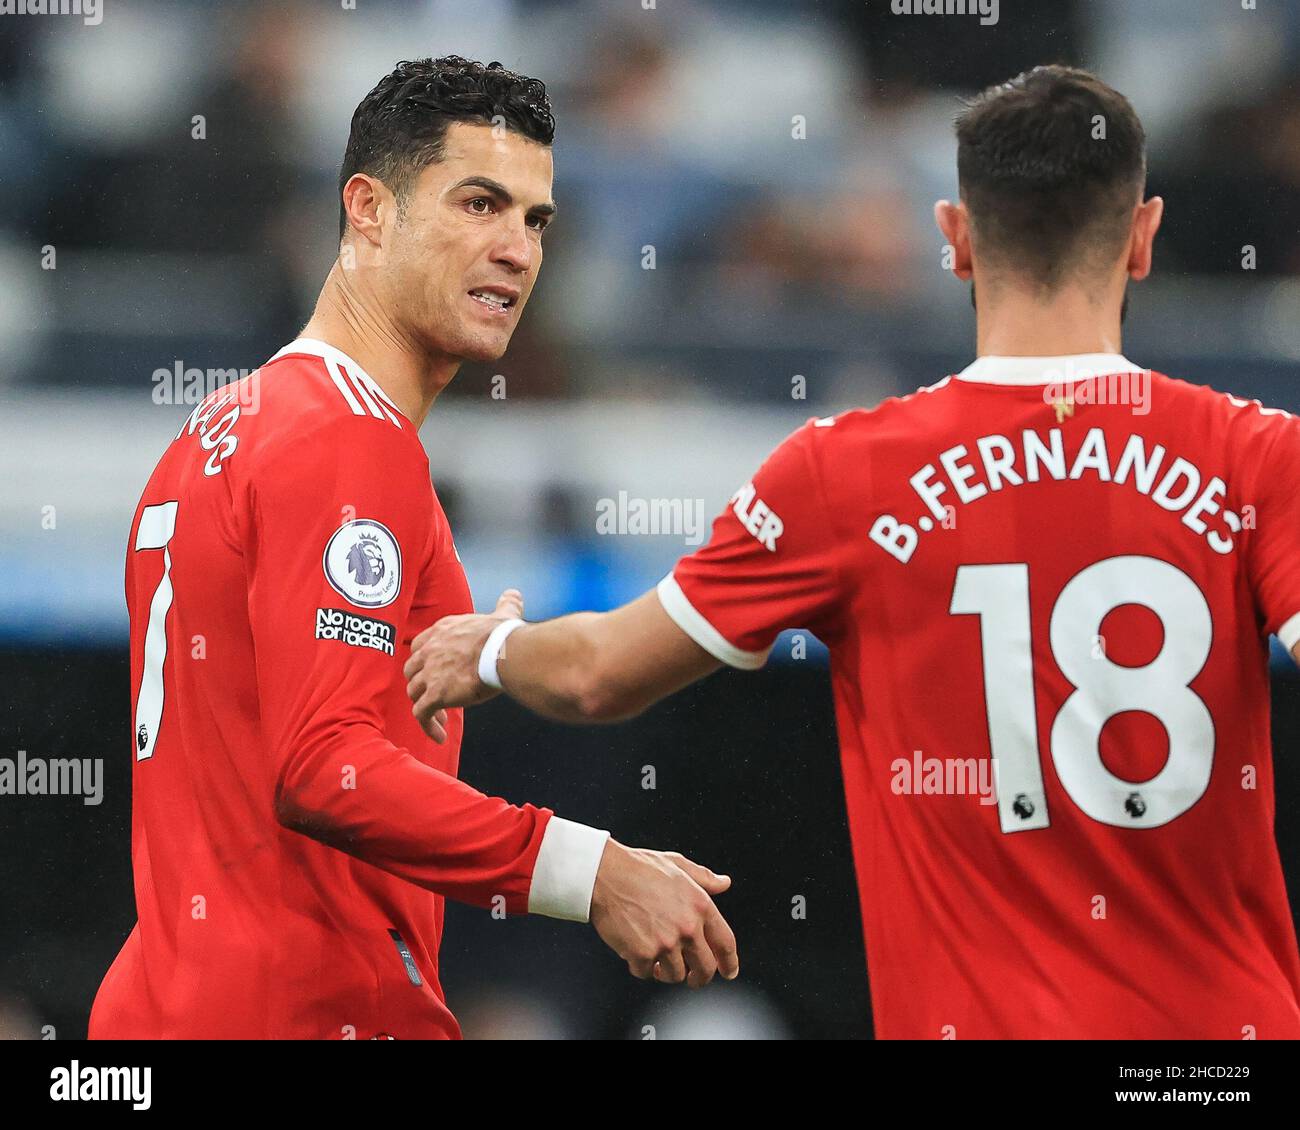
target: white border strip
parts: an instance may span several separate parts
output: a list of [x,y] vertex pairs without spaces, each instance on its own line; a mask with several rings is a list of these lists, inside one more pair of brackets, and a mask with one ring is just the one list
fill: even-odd
[[716,658],[732,667],[744,670],[755,670],[764,666],[771,651],[770,647],[760,652],[745,651],[729,642],[688,600],[671,572],[659,582],[656,591],[663,609],[677,625],[698,644]]
[[339,364],[331,358],[325,357],[324,359],[328,374],[338,390],[348,403],[354,414],[363,416],[366,414],[350,387]]

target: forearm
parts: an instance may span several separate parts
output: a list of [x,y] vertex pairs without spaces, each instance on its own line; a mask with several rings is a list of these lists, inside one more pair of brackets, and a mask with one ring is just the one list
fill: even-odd
[[515,613],[445,617],[416,637],[404,669],[414,713],[425,730],[437,741],[436,714],[441,707],[472,706],[502,690],[536,713],[557,721],[576,723],[613,722],[633,717],[654,703],[717,669],[721,662],[697,643],[669,617],[653,590],[627,605],[607,613],[579,613],[542,623],[524,624]]
[[510,635],[496,669],[505,692],[532,711],[555,721],[575,723],[610,722],[630,717],[650,703],[635,704],[631,695],[624,701],[616,700],[615,690],[606,674],[609,640],[605,614],[581,612],[550,621],[528,625]]
[[[516,806],[481,793],[456,778],[425,765],[406,750],[395,747],[369,725],[343,725],[324,738],[298,740],[283,765],[276,788],[275,812],[282,825],[411,882],[470,905],[489,907],[500,897],[511,915],[537,911],[534,886],[542,866],[541,852],[555,820],[547,810],[528,805]],[[566,876],[569,857],[594,849],[562,834],[547,853],[551,881],[542,878],[544,914],[585,919],[586,907],[573,904],[556,914],[555,875]]]
[[504,691],[533,711],[558,721],[581,723],[621,721],[637,715],[656,702],[716,669],[720,664],[681,632],[665,615],[653,590],[625,607],[606,613],[579,613],[518,629],[507,639],[496,668]]

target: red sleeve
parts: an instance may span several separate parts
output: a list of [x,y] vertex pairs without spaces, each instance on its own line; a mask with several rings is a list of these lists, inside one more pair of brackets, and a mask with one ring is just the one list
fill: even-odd
[[1300,642],[1300,419],[1281,411],[1251,407],[1244,410],[1258,412],[1248,450],[1258,453],[1259,463],[1250,497],[1246,499],[1241,520],[1248,532],[1247,571],[1259,614],[1267,632],[1277,634],[1289,651]]
[[[406,624],[421,568],[434,547],[433,499],[424,452],[410,434],[400,434],[388,420],[349,416],[336,419],[268,452],[255,468],[250,486],[249,609],[265,740],[275,764],[276,812],[283,824],[423,887],[474,905],[489,905],[494,895],[505,895],[509,913],[526,913],[534,865],[551,812],[528,805],[518,807],[480,793],[451,775],[435,770],[387,738],[383,719],[397,680],[406,699],[401,670],[409,640]],[[317,639],[317,609],[333,609],[383,623],[370,638],[391,639],[393,652]]]
[[662,605],[679,626],[717,659],[736,667],[750,669],[762,666],[778,633],[785,628],[806,627],[825,639],[835,631],[833,615],[841,595],[839,554],[816,458],[819,423],[812,421],[784,441],[770,456],[750,482],[740,488],[714,523],[710,541],[694,554],[682,559],[657,589]]

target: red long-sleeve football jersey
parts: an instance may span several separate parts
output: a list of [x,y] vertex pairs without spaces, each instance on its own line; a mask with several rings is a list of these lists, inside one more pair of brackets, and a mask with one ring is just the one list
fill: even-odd
[[1275,632],[1289,649],[1300,643],[1300,418],[1140,369],[1118,355],[981,359],[961,374],[880,407],[810,422],[777,450],[716,521],[711,541],[660,583],[660,600],[679,625],[717,658],[741,668],[761,666],[781,628],[810,628],[828,644],[877,1035],[889,1038],[1300,1038],[1300,960],[1275,840],[1266,635]]
[[462,711],[451,710],[446,744],[433,744],[414,720],[401,671],[413,634],[445,615],[472,611],[469,589],[414,426],[355,362],[324,343],[300,339],[248,377],[199,404],[158,464],[135,511],[125,568],[131,628],[133,776],[132,856],[138,921],[98,992],[90,1022],[91,1038],[262,1037],[363,1038],[457,1037],[459,1030],[442,997],[437,962],[444,896],[517,914],[531,909],[566,917],[554,874],[539,908],[533,873],[552,813],[485,796],[457,779]]

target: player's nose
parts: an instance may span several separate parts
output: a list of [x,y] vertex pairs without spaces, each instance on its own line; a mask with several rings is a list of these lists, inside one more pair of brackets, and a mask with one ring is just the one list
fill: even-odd
[[512,224],[506,234],[493,250],[492,261],[506,266],[516,273],[526,273],[533,265],[533,248],[525,228],[522,223],[516,226]]

